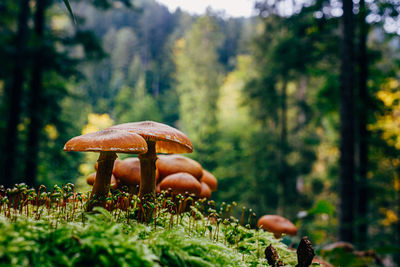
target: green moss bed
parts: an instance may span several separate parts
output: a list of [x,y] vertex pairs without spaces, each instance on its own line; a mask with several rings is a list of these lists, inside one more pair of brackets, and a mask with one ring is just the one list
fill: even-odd
[[[30,194],[27,188],[1,192],[0,229],[0,266],[269,266],[264,255],[265,248],[271,244],[277,251],[281,261],[288,266],[295,266],[297,262],[296,253],[288,248],[271,234],[262,230],[250,229],[249,225],[243,227],[239,221],[230,216],[230,210],[224,207],[218,210],[204,207],[208,202],[197,202],[184,212],[177,212],[183,201],[191,199],[181,197],[180,202],[164,195],[159,196],[154,207],[154,219],[149,220],[137,219],[137,213],[141,206],[140,201],[126,193],[117,192],[111,195],[106,209],[96,207],[92,213],[85,212],[85,195],[75,193],[72,187],[68,188],[56,188],[49,192],[36,193],[33,189]],[[122,205],[128,198],[130,205]]]

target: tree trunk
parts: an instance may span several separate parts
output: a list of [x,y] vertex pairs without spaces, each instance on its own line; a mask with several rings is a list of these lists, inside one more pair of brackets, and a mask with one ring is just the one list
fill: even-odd
[[366,18],[366,13],[365,0],[360,0],[360,4],[359,23],[360,27],[359,46],[359,63],[359,95],[358,126],[358,132],[359,136],[358,145],[358,156],[359,160],[358,173],[359,178],[358,187],[358,205],[357,209],[360,222],[358,225],[358,243],[360,247],[364,249],[367,241],[367,231],[368,223],[367,225],[368,197],[368,182],[366,177],[368,169],[368,141],[367,118],[368,110],[367,106],[368,98],[367,86],[368,72],[368,68],[366,44],[368,32],[368,27],[365,20]]
[[36,185],[37,168],[38,162],[39,140],[40,133],[42,126],[42,115],[41,103],[43,87],[43,67],[44,37],[45,13],[47,2],[47,0],[37,0],[36,4],[35,23],[35,30],[36,50],[33,57],[34,60],[32,70],[30,91],[29,114],[30,121],[27,146],[26,151],[25,178],[28,185],[32,186]]
[[9,101],[10,105],[9,105],[6,136],[4,142],[4,152],[6,155],[3,161],[2,172],[0,183],[6,186],[10,186],[15,182],[14,177],[15,173],[14,173],[18,140],[18,134],[17,127],[20,120],[23,84],[25,76],[25,70],[27,66],[26,44],[29,30],[27,23],[29,15],[29,0],[20,0],[20,8],[18,20],[18,27],[16,39],[15,56],[15,64],[10,88]]
[[340,118],[341,122],[340,129],[340,169],[339,192],[340,196],[339,229],[339,237],[341,241],[353,242],[354,206],[354,129],[354,97],[353,90],[354,82],[353,78],[354,72],[354,48],[353,39],[354,35],[353,16],[353,4],[351,0],[343,0],[343,13],[341,25],[342,27],[341,54],[341,69],[340,108]]

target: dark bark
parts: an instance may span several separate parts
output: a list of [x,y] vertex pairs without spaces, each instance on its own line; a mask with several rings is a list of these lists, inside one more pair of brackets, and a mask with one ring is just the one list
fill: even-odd
[[47,4],[47,0],[37,0],[36,5],[36,9],[34,21],[34,25],[36,48],[33,58],[32,74],[31,76],[29,106],[28,112],[30,121],[28,133],[28,138],[26,151],[25,174],[26,183],[31,186],[35,186],[37,173],[38,157],[40,134],[42,126],[42,115],[41,102],[43,91],[43,72],[44,68],[43,64],[44,42],[45,12]]
[[358,183],[358,205],[357,209],[360,222],[358,225],[358,242],[361,248],[366,248],[368,221],[367,222],[368,200],[368,182],[367,178],[368,164],[368,133],[367,126],[368,104],[367,106],[368,98],[367,84],[368,74],[367,49],[366,46],[368,31],[368,27],[366,21],[366,11],[365,0],[360,0],[359,27],[360,27],[359,40],[359,47],[358,51],[359,55],[358,61],[359,67],[359,92],[358,129],[359,140],[358,141],[358,156],[359,160],[358,173],[359,182]]
[[12,185],[15,181],[14,173],[18,140],[18,134],[17,127],[20,120],[23,85],[25,77],[25,72],[27,65],[26,45],[28,37],[28,31],[29,31],[27,23],[29,15],[29,0],[20,0],[20,8],[18,20],[18,27],[16,39],[15,54],[15,64],[10,88],[8,117],[7,122],[7,130],[4,142],[4,148],[3,150],[6,155],[3,162],[1,179],[0,183],[8,187]]
[[343,14],[341,24],[342,29],[341,52],[341,75],[340,80],[341,84],[340,93],[340,119],[341,123],[340,128],[340,170],[339,187],[340,201],[339,224],[339,238],[343,241],[353,242],[354,234],[354,192],[354,133],[355,129],[354,124],[354,95],[353,91],[354,83],[354,46],[353,39],[354,35],[353,8],[353,4],[351,0],[343,0]]

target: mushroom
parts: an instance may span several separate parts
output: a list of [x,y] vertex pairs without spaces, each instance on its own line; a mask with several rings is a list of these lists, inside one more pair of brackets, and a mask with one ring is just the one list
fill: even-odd
[[212,174],[206,170],[203,169],[202,173],[202,177],[201,177],[200,181],[206,183],[208,185],[212,192],[214,192],[217,188],[218,183],[216,177]]
[[258,221],[257,225],[265,230],[274,233],[275,238],[279,238],[281,237],[283,233],[294,236],[297,234],[297,228],[292,222],[285,218],[281,216],[277,215],[263,215]]
[[[114,166],[113,174],[119,179],[121,184],[126,185],[129,187],[131,193],[138,193],[134,191],[136,191],[136,187],[141,184],[140,183],[141,177],[140,166],[140,162],[138,158],[126,158],[126,159],[118,161]],[[156,169],[156,182],[158,179],[158,172]]]
[[[121,162],[121,160],[117,158],[114,162],[114,165],[113,170],[115,169],[116,163],[117,165],[120,160]],[[98,167],[98,163],[97,160],[94,166],[94,167],[97,172]]]
[[140,136],[133,133],[109,129],[75,137],[69,140],[64,147],[64,151],[98,152],[100,152],[98,160],[98,168],[91,195],[91,200],[88,206],[88,211],[92,210],[94,206],[100,206],[105,207],[106,201],[106,197],[109,191],[111,176],[114,162],[117,157],[116,153],[128,153],[132,154],[145,153],[147,152],[147,145],[145,140]]
[[143,198],[147,198],[150,200],[155,198],[156,180],[156,163],[157,157],[156,153],[190,153],[194,150],[192,144],[188,138],[180,131],[174,128],[164,124],[150,121],[146,121],[142,122],[128,123],[113,126],[107,129],[126,131],[138,134],[146,140],[148,149],[147,153],[139,155],[141,174],[141,179],[139,191],[139,197]]
[[[95,181],[96,177],[96,172],[95,172],[93,173],[92,173],[88,176],[86,180],[88,185],[93,185]],[[114,175],[112,173],[110,183],[112,189],[114,189],[118,188],[118,182]]]
[[202,182],[201,183],[201,190],[199,194],[200,199],[201,198],[205,198],[209,199],[211,196],[211,191],[209,187],[206,183]]
[[161,190],[167,190],[171,188],[173,194],[177,195],[180,194],[184,195],[187,191],[190,195],[191,194],[199,195],[201,191],[201,185],[197,179],[189,173],[180,172],[178,173],[172,174],[164,178],[159,185]]
[[188,173],[192,175],[199,180],[203,174],[202,170],[202,166],[196,161],[187,157],[179,155],[164,155],[158,157],[157,164],[156,164],[160,174],[160,177],[163,178],[169,175],[180,172],[184,172]]

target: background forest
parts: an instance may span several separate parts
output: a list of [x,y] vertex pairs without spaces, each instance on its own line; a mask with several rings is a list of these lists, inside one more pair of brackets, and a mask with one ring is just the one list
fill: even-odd
[[191,15],[179,9],[172,13],[164,6],[153,0],[115,1],[103,0],[71,1],[74,20],[60,1],[44,0],[1,0],[0,5],[0,142],[1,184],[8,186],[22,181],[32,186],[62,184],[73,181],[86,191],[85,178],[93,169],[96,156],[62,152],[63,145],[71,137],[120,123],[145,120],[159,121],[179,128],[192,140],[195,150],[190,156],[198,161],[219,179],[219,189],[212,197],[219,203],[236,201],[238,205],[252,208],[258,216],[268,213],[279,213],[295,221],[300,228],[301,236],[308,235],[314,244],[323,245],[339,240],[354,242],[359,249],[374,248],[383,255],[400,253],[400,57],[400,4],[393,0],[361,0],[340,2],[336,0],[294,1],[281,0],[258,2],[255,8],[259,15],[249,18],[232,18],[209,9],[204,15]]

